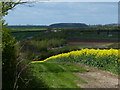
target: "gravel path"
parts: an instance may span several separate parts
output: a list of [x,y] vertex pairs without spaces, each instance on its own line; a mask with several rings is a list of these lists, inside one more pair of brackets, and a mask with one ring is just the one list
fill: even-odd
[[78,83],[77,86],[80,86],[82,88],[118,88],[119,87],[120,89],[120,85],[118,85],[118,75],[111,73],[107,71],[105,71],[95,68],[87,66],[82,64],[77,64],[87,69],[88,70],[90,70],[90,72],[78,73],[76,73],[79,77],[86,81],[88,83]]

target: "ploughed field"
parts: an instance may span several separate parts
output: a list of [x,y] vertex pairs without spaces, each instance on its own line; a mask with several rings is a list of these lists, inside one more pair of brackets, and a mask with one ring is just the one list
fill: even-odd
[[[108,39],[94,38],[90,39],[92,38],[70,38],[72,39],[68,39],[68,45],[79,46],[77,45],[82,46],[86,46],[84,47],[88,46],[89,48],[89,46],[98,47],[104,47],[105,46],[106,47],[115,43],[118,43],[118,39],[113,40],[115,39]],[[117,46],[116,48],[118,48]]]

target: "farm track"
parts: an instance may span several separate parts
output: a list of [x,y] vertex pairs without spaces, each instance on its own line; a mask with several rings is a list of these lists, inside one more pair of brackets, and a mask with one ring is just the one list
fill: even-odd
[[90,72],[76,73],[77,77],[78,76],[87,82],[88,83],[78,83],[77,86],[80,86],[82,88],[118,88],[119,87],[120,89],[120,85],[118,85],[118,75],[111,73],[110,72],[101,70],[96,68],[90,67],[86,65],[78,63],[80,64],[77,64],[81,67],[82,67],[86,69],[91,71]]

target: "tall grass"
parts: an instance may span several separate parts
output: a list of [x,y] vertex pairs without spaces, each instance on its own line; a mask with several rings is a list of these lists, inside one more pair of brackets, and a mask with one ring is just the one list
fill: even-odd
[[[40,49],[49,48],[53,48],[62,46],[66,44],[68,42],[66,40],[62,39],[51,39],[49,40],[44,40],[38,41],[32,40],[31,39],[30,44],[39,48]],[[41,51],[43,51],[42,49]]]

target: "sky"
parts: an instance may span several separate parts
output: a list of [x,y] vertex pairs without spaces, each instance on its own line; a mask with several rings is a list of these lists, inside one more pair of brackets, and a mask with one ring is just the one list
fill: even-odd
[[34,3],[28,4],[32,6],[30,7],[27,5],[19,5],[14,9],[9,11],[9,16],[8,14],[5,18],[6,22],[10,25],[49,25],[55,23],[84,23],[93,25],[94,24],[105,24],[118,23],[118,2],[38,2]]

